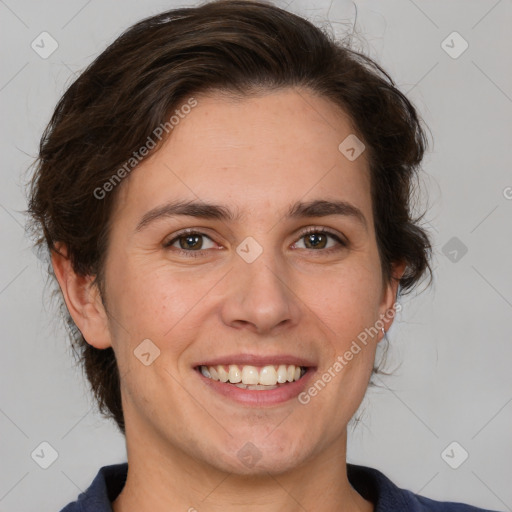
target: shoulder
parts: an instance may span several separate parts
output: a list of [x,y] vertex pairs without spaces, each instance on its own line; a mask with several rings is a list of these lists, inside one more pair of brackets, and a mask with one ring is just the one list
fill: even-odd
[[351,484],[362,496],[375,504],[375,512],[398,512],[402,511],[413,512],[496,512],[489,509],[478,508],[467,504],[455,502],[443,502],[437,501],[415,494],[410,491],[400,488],[382,473],[376,469],[368,467],[351,464],[347,464],[347,475]]
[[62,512],[112,512],[111,503],[120,493],[126,481],[128,467],[127,463],[105,466],[101,468],[87,490],[79,495],[76,501],[70,503],[60,511]]

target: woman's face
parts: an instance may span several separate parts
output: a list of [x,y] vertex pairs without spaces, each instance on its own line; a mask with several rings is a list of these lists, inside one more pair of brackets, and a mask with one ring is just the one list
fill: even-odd
[[[373,366],[376,345],[383,335],[378,327],[357,352],[353,344],[364,331],[372,327],[395,302],[396,286],[383,284],[373,219],[367,153],[354,159],[349,138],[340,152],[339,144],[354,133],[347,116],[331,103],[304,90],[289,89],[236,101],[219,95],[197,96],[198,105],[180,121],[161,150],[137,167],[121,186],[114,211],[105,274],[110,339],[119,364],[129,451],[143,450],[157,457],[181,457],[231,472],[282,472],[343,446],[347,424],[363,398]],[[220,364],[234,381],[271,383],[262,389],[243,388],[227,381]],[[307,367],[303,377],[291,383],[302,372],[288,366]],[[276,378],[288,381],[273,386]],[[343,357],[351,349],[353,358]]]

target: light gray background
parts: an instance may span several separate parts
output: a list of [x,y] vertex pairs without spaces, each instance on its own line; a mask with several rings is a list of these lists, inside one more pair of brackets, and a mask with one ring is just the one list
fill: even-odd
[[[402,299],[403,310],[391,330],[390,366],[403,362],[395,376],[380,381],[381,390],[370,390],[363,404],[362,424],[349,437],[349,461],[379,468],[398,485],[435,499],[462,501],[502,511],[512,510],[512,388],[510,323],[512,310],[512,187],[510,164],[512,96],[511,49],[512,4],[510,0],[454,1],[387,0],[358,2],[295,0],[287,8],[322,24],[328,16],[337,35],[352,24],[357,5],[357,31],[367,42],[363,48],[386,68],[417,106],[433,134],[435,144],[425,160],[425,182],[431,208],[427,219],[435,244],[434,285],[427,293]],[[150,14],[195,2],[70,0],[66,2],[0,0],[2,55],[0,94],[2,110],[0,213],[1,237],[0,297],[2,354],[0,380],[1,473],[0,511],[57,511],[86,488],[102,465],[125,461],[124,438],[96,413],[80,371],[75,368],[64,329],[52,318],[56,315],[44,290],[44,270],[24,235],[24,173],[36,154],[39,139],[56,103],[75,73],[82,69],[127,27]],[[30,454],[45,440],[58,452],[58,459],[45,471],[35,463]],[[42,31],[48,31],[60,46],[48,59],[42,59],[30,46]],[[451,469],[440,454],[455,440],[470,456],[458,469]],[[470,44],[467,50],[455,60],[440,45],[455,30]],[[454,262],[452,236],[467,248],[467,253]],[[463,41],[451,38],[445,43],[459,50]],[[461,449],[456,447],[452,459],[460,458]],[[288,2],[275,2],[284,8]]]

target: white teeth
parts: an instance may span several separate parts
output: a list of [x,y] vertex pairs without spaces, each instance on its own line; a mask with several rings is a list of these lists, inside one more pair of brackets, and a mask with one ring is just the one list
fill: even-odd
[[223,365],[211,366],[201,366],[200,369],[202,375],[213,380],[232,383],[243,389],[274,389],[278,384],[282,384],[299,380],[306,370],[301,367],[293,365],[269,365],[262,367],[257,367],[249,365],[236,365],[232,364],[227,367]]
[[[276,385],[277,381],[277,372],[273,366],[265,366],[260,372],[259,379],[259,383],[263,385],[272,386]],[[299,372],[300,374],[300,368],[298,368]]]
[[237,365],[230,365],[229,368],[229,381],[232,383],[240,383],[242,380],[242,375]]
[[242,370],[242,383],[245,384],[250,384],[255,385],[259,383],[259,374],[257,368],[252,366],[244,366]]
[[286,365],[279,365],[277,372],[277,382],[279,383],[283,383],[287,382],[287,369]]
[[228,380],[228,373],[225,369],[224,367],[219,365],[217,368],[218,375],[221,382],[227,382]]

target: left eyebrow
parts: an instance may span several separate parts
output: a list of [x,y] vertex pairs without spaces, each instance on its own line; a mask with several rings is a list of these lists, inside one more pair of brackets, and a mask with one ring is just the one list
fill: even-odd
[[309,202],[298,202],[292,205],[287,215],[292,218],[313,217],[323,217],[333,215],[345,216],[350,217],[356,220],[367,230],[368,228],[366,218],[361,210],[354,205],[346,201],[313,200]]
[[[191,201],[176,201],[159,206],[147,212],[141,219],[136,228],[137,232],[142,230],[150,224],[158,219],[172,217],[180,215],[194,217],[204,219],[209,219],[225,221],[239,221],[242,217],[239,211],[232,211],[228,207],[216,204],[210,203]],[[365,217],[361,210],[354,205],[346,201],[313,200],[308,202],[296,202],[289,209],[287,213],[287,217],[292,218],[303,218],[322,217],[334,215],[350,217],[355,219],[367,230],[367,222]]]

